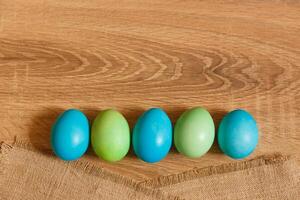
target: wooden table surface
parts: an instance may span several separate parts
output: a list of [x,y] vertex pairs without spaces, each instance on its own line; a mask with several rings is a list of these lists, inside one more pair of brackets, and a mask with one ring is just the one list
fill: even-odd
[[[146,1],[132,0],[123,1],[103,0],[46,0],[42,1],[1,0],[0,7],[0,140],[10,142],[16,138],[29,141],[40,151],[45,152],[50,149],[49,138],[51,125],[63,109],[74,108],[82,109],[92,121],[100,109],[115,108],[123,113],[132,127],[139,116],[147,109],[153,107],[163,107],[174,122],[184,110],[196,106],[203,106],[211,112],[217,127],[220,120],[228,111],[238,108],[246,109],[253,114],[259,124],[260,138],[256,152],[250,158],[267,153],[278,152],[295,155],[300,162],[300,127],[300,3],[296,1],[239,1],[157,0]],[[138,180],[142,180],[172,173],[178,173],[191,168],[209,166],[233,161],[220,152],[216,144],[205,156],[197,159],[189,159],[181,155],[173,149],[164,161],[154,164],[147,164],[137,159],[132,152],[121,162],[111,164],[98,159],[91,151],[84,158],[115,172]]]

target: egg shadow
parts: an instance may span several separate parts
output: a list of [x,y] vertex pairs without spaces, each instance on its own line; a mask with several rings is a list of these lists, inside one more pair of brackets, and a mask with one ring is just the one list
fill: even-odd
[[[51,128],[61,113],[68,109],[73,109],[71,108],[49,107],[47,107],[42,111],[33,116],[31,122],[29,126],[29,131],[28,133],[31,145],[35,148],[34,149],[46,155],[53,155],[51,148]],[[80,110],[86,115],[89,120],[90,126],[92,121],[96,116],[99,110],[90,108],[75,108]],[[88,154],[92,154],[91,146],[90,143],[88,149],[86,153]]]
[[[99,112],[101,112],[101,109],[94,107],[82,107],[84,108],[79,108],[86,116],[88,118],[90,130],[89,133],[90,138],[91,136],[91,129],[94,118],[95,119]],[[97,156],[93,150],[91,144],[91,139],[89,139],[89,143],[87,151],[86,150],[85,155],[92,156]]]
[[179,154],[179,153],[175,146],[174,139],[174,129],[176,122],[178,119],[186,110],[191,109],[188,107],[168,107],[170,108],[166,108],[166,110],[165,110],[170,118],[172,122],[173,129],[172,136],[172,145],[170,149],[169,153],[172,153]]
[[47,108],[46,108],[42,111],[38,112],[37,114],[33,116],[30,122],[28,130],[28,134],[30,142],[34,149],[46,155],[53,155],[51,148],[50,138],[51,134],[51,128],[56,119],[63,110],[62,108],[54,107],[49,107]]
[[130,147],[129,151],[126,156],[132,158],[137,158],[136,154],[134,153],[133,146],[132,138],[133,132],[134,127],[138,119],[146,110],[146,109],[135,107],[137,108],[125,110],[122,114],[124,115],[128,122],[130,129],[130,139],[131,137],[130,143]]
[[211,110],[210,112],[212,117],[214,121],[215,127],[215,138],[212,146],[209,151],[209,153],[218,154],[223,154],[223,153],[219,147],[217,139],[217,137],[219,125],[224,116],[228,113],[228,111],[222,110]]
[[[35,115],[32,118],[29,125],[29,133],[28,133],[30,141],[33,147],[40,152],[46,155],[53,155],[51,148],[51,143],[50,139],[51,133],[51,128],[57,118],[62,112],[66,110],[65,108],[55,107],[46,107],[44,110],[39,112]],[[133,128],[139,117],[141,115],[149,108],[144,108],[136,107],[134,108],[115,109],[121,112],[128,122],[130,129],[130,148],[127,157],[135,158],[137,157],[134,152],[132,144],[132,140]],[[221,120],[228,112],[224,110],[210,110],[213,119],[215,124],[216,136],[213,144],[208,153],[223,154],[218,145],[217,140],[217,134],[218,126]],[[164,109],[172,121],[173,129],[175,125],[176,121],[182,113],[189,109],[189,107],[166,107],[162,109]],[[83,108],[78,108],[88,117],[91,128],[93,121],[99,113],[105,109],[101,109],[94,107],[85,107]],[[86,154],[90,156],[96,156],[90,143]],[[179,153],[176,149],[174,143],[173,136],[172,139],[172,145],[170,151],[170,153],[178,154]]]

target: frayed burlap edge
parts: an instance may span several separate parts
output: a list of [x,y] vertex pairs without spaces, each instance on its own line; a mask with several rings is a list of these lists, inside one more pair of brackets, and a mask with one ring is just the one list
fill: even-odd
[[259,156],[249,160],[242,161],[238,161],[215,166],[210,166],[202,168],[196,168],[182,172],[183,173],[174,174],[163,176],[149,180],[144,181],[140,183],[141,186],[145,186],[153,188],[158,188],[179,183],[183,182],[206,176],[228,173],[236,171],[246,170],[248,169],[266,165],[281,164],[289,160],[291,160],[291,156],[284,155],[276,152],[276,153],[265,155]]
[[[182,172],[177,174],[173,174],[143,181],[137,182],[119,174],[116,174],[108,170],[95,165],[89,162],[79,160],[68,163],[76,169],[83,170],[87,174],[107,179],[116,183],[125,185],[125,186],[133,188],[135,191],[145,193],[143,194],[151,196],[157,199],[183,199],[178,196],[175,196],[164,193],[157,189],[158,188],[191,180],[201,177],[232,172],[239,171],[266,165],[281,164],[292,159],[292,156],[283,155],[280,153],[274,153],[272,154],[264,155],[256,157],[252,159],[243,161],[237,161],[220,165],[214,166],[210,166],[202,168],[196,168]],[[0,143],[0,174],[3,173],[4,167],[5,162],[9,162],[8,161],[5,155],[15,148],[19,148],[28,150],[40,153],[33,145],[28,142],[23,141],[15,139],[14,143],[10,145],[3,142]]]
[[[108,170],[95,165],[87,161],[76,160],[68,163],[69,165],[73,167],[77,170],[81,170],[85,173],[89,175],[95,176],[106,179],[115,183],[125,185],[123,186],[129,187],[148,196],[150,196],[157,200],[164,199],[177,200],[181,200],[181,198],[177,196],[166,194],[157,189],[153,189],[145,185],[141,185],[140,183],[119,174],[116,174]],[[38,153],[40,153],[33,145],[27,142],[15,139],[14,144],[10,145],[4,142],[0,142],[0,175],[5,173],[5,166],[9,161],[7,155],[16,148],[32,151]]]

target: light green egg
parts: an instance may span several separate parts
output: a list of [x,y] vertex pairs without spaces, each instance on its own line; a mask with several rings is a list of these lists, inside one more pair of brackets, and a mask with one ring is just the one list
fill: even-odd
[[197,107],[186,111],[183,113],[177,121],[174,130],[174,140],[176,148],[178,151],[186,156],[193,158],[201,157],[203,155],[210,149],[213,143],[215,136],[215,128],[213,120],[209,112],[205,108]]
[[93,123],[91,133],[91,140],[92,146],[96,154],[103,159],[107,161],[111,161],[112,162],[121,160],[128,153],[130,146],[130,129],[127,121],[121,113],[112,109],[108,109],[110,110],[105,110],[99,113]]

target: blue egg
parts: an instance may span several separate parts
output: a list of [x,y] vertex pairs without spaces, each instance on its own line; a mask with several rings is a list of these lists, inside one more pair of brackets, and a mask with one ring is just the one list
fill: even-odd
[[140,116],[134,128],[132,142],[133,140],[133,148],[136,155],[141,159],[146,162],[152,163],[157,162],[163,159],[168,153],[170,149],[172,142],[172,124],[168,116],[162,109],[158,108],[152,108],[147,111]]
[[251,114],[243,110],[234,110],[226,115],[222,120],[219,127],[218,132],[218,142],[221,149],[225,154],[232,158],[237,159],[241,159],[246,157],[250,155],[255,149],[258,143],[258,128],[255,119],[251,115]]
[[57,119],[52,128],[51,133],[51,142],[52,148],[54,152],[57,156],[63,160],[69,161],[71,160],[75,160],[81,157],[86,151],[88,147],[89,143],[89,122],[87,118],[81,111],[74,109],[70,109],[62,113]]

